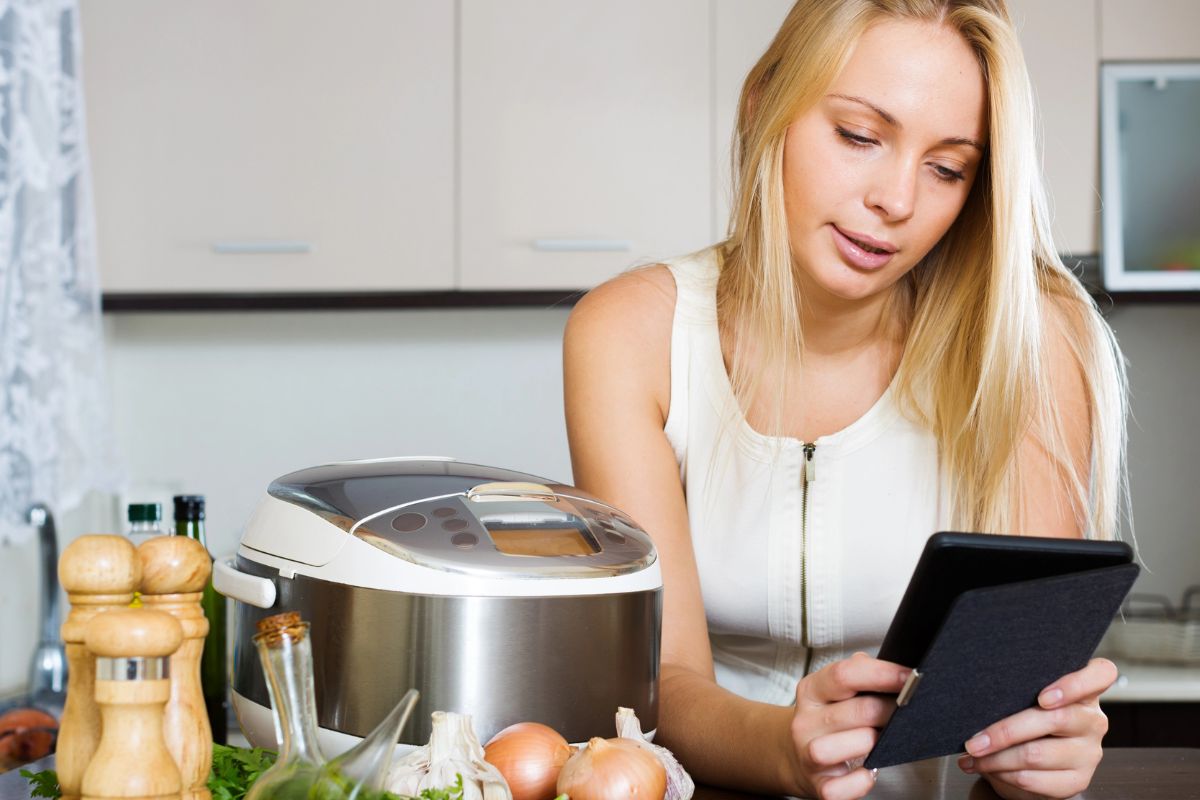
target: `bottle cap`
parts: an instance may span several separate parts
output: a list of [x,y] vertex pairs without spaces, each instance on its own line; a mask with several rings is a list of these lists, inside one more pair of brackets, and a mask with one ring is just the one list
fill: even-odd
[[158,522],[162,520],[162,507],[161,503],[132,503],[128,505],[127,516],[128,521],[132,523],[137,522]]
[[201,521],[205,519],[205,499],[203,495],[177,495],[173,497],[174,507],[174,517],[176,522],[184,521],[191,522]]

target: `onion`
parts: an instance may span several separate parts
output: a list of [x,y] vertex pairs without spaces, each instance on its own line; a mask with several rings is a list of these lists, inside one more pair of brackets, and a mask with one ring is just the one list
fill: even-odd
[[523,722],[509,726],[495,735],[485,746],[485,760],[494,765],[507,781],[514,800],[553,800],[560,771],[571,755],[572,750],[564,737],[548,726],[534,722]]
[[606,740],[598,737],[590,740],[586,748],[572,756],[562,769],[557,782],[557,793],[569,795],[571,800],[663,800],[666,788],[666,772],[661,763],[650,753],[631,740],[618,738]]
[[58,725],[54,717],[41,710],[29,708],[22,708],[9,711],[0,716],[0,772],[41,758],[53,751],[56,732]]

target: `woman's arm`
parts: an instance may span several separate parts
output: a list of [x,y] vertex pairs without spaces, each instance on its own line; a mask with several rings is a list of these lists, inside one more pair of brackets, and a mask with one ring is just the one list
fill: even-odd
[[568,322],[564,339],[565,409],[575,485],[622,509],[650,533],[657,547],[664,585],[660,711],[657,740],[677,753],[697,780],[768,792],[785,788],[766,766],[783,763],[786,753],[779,732],[788,730],[789,709],[753,703],[723,690],[715,683],[711,652],[678,464],[663,429],[670,399],[670,338],[675,296],[674,282],[665,267],[654,267],[621,276],[595,289],[578,303]]
[[678,465],[663,429],[670,403],[670,342],[675,293],[672,276],[661,266],[621,276],[593,291],[579,303],[569,319],[564,342],[565,407],[575,484],[626,512],[653,536],[664,580],[664,600],[658,741],[673,750],[698,781],[756,792],[842,798],[861,797],[871,787],[872,777],[864,769],[847,769],[843,762],[864,756],[874,743],[875,731],[890,716],[892,704],[878,697],[858,696],[859,692],[897,692],[906,677],[897,666],[862,656],[838,663],[800,681],[795,708],[756,703],[716,685],[699,579],[689,531],[687,510]]
[[[1060,432],[1069,462],[1086,488],[1090,469],[1091,413],[1084,373],[1069,343],[1072,333],[1067,310],[1047,299],[1044,347],[1047,378],[1052,400],[1061,424]],[[1086,521],[1078,519],[1080,511],[1072,501],[1073,492],[1069,476],[1052,457],[1046,443],[1051,434],[1039,429],[1026,434],[1018,450],[1022,515],[1016,531],[1024,535],[1081,538]]]

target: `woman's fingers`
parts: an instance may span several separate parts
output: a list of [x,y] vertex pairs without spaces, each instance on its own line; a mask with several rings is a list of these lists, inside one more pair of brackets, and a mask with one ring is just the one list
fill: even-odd
[[895,710],[895,700],[889,697],[872,695],[859,695],[848,700],[828,705],[821,710],[821,727],[818,733],[829,733],[856,728],[882,728],[888,721]]
[[877,731],[873,728],[857,728],[816,737],[808,744],[808,754],[811,762],[821,768],[839,766],[856,759],[863,759],[873,748],[878,736]]
[[1096,704],[1077,703],[1049,710],[1038,708],[1027,709],[994,724],[967,741],[966,748],[968,754],[978,759],[1023,743],[1051,736],[1090,736],[1101,737],[1107,729],[1107,719]]
[[861,692],[897,693],[903,686],[910,671],[902,666],[872,658],[864,654],[856,654],[850,658],[838,661],[801,680],[797,687],[797,705],[801,707],[816,707],[849,699]]
[[1107,659],[1095,658],[1083,669],[1066,675],[1044,689],[1038,697],[1040,707],[1048,709],[1092,699],[1103,693],[1117,680],[1119,673],[1115,664]]
[[1006,797],[1026,797],[1033,798],[1056,797],[1062,798],[1073,797],[1086,789],[1090,782],[1090,773],[1084,773],[1077,770],[1055,770],[1049,771],[1027,770],[988,774],[988,781],[994,785],[998,782],[1014,788],[1019,792],[1003,792]]
[[972,771],[993,774],[1025,770],[1042,771],[1093,769],[1098,762],[1101,754],[1100,749],[1092,747],[1089,740],[1068,738],[1045,738],[1019,744],[981,758],[973,757]]
[[820,800],[854,800],[866,796],[875,785],[875,776],[874,771],[863,768],[856,768],[848,771],[844,766],[840,772],[834,772],[819,774],[815,778],[816,797]]

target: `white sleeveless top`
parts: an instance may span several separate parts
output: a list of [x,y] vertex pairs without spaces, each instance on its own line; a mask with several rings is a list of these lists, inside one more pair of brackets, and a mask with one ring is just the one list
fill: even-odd
[[665,430],[680,466],[718,683],[743,697],[783,705],[792,703],[798,678],[859,650],[876,653],[925,542],[946,518],[934,435],[901,415],[889,389],[865,415],[845,429],[809,443],[786,437],[769,437],[752,429],[739,409],[723,361],[716,316],[717,256],[712,249],[669,263],[678,290],[671,337],[670,405]]

